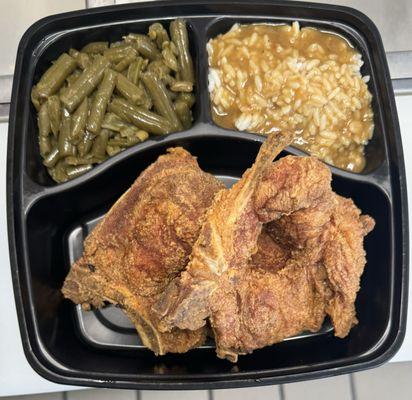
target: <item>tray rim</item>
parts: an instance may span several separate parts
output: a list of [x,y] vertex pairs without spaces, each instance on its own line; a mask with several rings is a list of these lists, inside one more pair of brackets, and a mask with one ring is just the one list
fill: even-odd
[[[305,372],[295,371],[301,367],[288,368],[288,372],[270,376],[272,370],[267,370],[263,373],[255,372],[220,374],[216,377],[205,374],[199,376],[183,377],[178,375],[164,376],[149,374],[134,375],[129,377],[125,374],[123,379],[112,380],[89,377],[80,377],[62,369],[57,370],[45,356],[47,352],[38,337],[34,321],[33,309],[27,316],[23,308],[23,288],[27,291],[27,282],[18,275],[22,264],[27,267],[24,252],[17,253],[18,242],[23,243],[16,219],[20,204],[13,191],[18,181],[15,177],[14,141],[17,105],[16,94],[20,79],[15,79],[13,83],[13,93],[10,111],[11,118],[9,124],[7,162],[7,214],[8,234],[11,268],[14,292],[19,324],[24,352],[31,366],[43,377],[57,383],[86,386],[151,389],[201,389],[239,387],[284,383],[318,378],[356,371],[380,365],[393,356],[399,348],[405,335],[407,302],[409,251],[408,218],[406,180],[401,140],[398,121],[394,118],[394,146],[387,150],[395,153],[398,158],[398,165],[390,165],[390,171],[396,170],[397,176],[390,172],[391,186],[401,208],[394,218],[394,224],[399,223],[401,255],[396,255],[400,257],[400,266],[397,271],[400,278],[401,298],[399,324],[395,337],[390,345],[374,358],[354,364],[331,368],[326,368],[320,364],[311,367]],[[135,8],[160,7],[164,5],[183,5],[189,2],[184,0],[176,2],[169,0],[162,0],[155,5],[151,2],[83,10],[46,17],[32,25],[25,33],[19,44],[15,72],[20,77],[19,71],[22,66],[22,58],[25,47],[32,34],[42,27],[57,19],[83,15],[97,15],[101,13]],[[369,18],[360,12],[348,7],[310,3],[288,2],[288,5],[318,10],[326,9],[349,14],[367,24],[379,46],[383,48],[377,28]],[[396,110],[391,83],[388,85],[387,94],[391,107]],[[193,0],[188,4],[222,4],[217,0]],[[286,5],[281,1],[258,0],[260,4],[275,5]],[[29,328],[34,331],[37,341],[34,346],[29,336]],[[233,6],[237,4],[247,4],[249,0],[237,0],[229,3]],[[41,349],[43,353],[39,358],[35,353],[35,348]],[[386,58],[383,67],[387,69]],[[28,271],[24,271],[26,280]]]

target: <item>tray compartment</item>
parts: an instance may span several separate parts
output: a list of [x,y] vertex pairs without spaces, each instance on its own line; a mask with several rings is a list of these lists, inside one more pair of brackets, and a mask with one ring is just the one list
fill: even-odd
[[[79,360],[92,357],[97,350],[100,358],[112,359],[120,373],[131,373],[128,364],[122,365],[119,360],[124,356],[133,358],[141,371],[152,373],[161,379],[164,374],[175,374],[175,364],[180,365],[179,372],[184,364],[188,380],[195,374],[218,373],[228,365],[228,361],[214,360],[214,347],[209,345],[191,351],[185,355],[170,355],[158,358],[139,344],[137,335],[123,319],[119,322],[118,310],[108,310],[82,313],[70,301],[63,301],[59,290],[73,260],[81,255],[83,238],[145,167],[166,151],[166,147],[182,145],[198,158],[203,169],[223,178],[227,183],[235,181],[253,161],[259,148],[260,141],[242,140],[215,135],[189,139],[171,140],[166,144],[160,141],[157,146],[135,154],[80,185],[75,185],[69,190],[40,198],[27,212],[27,238],[31,277],[31,291],[38,328],[38,339],[54,363],[64,365],[71,370],[77,368],[86,374],[92,371],[100,375],[108,366],[104,364],[88,362],[80,365]],[[259,373],[263,369],[279,371],[285,368],[313,365],[321,361],[333,365],[344,365],[364,357],[380,342],[379,349],[383,348],[391,327],[390,310],[392,303],[390,271],[387,266],[390,261],[391,248],[390,203],[384,192],[375,185],[334,176],[333,185],[337,193],[352,197],[357,205],[377,221],[376,229],[365,239],[368,261],[362,281],[362,287],[357,300],[357,307],[360,324],[354,328],[349,336],[343,340],[335,338],[327,321],[319,334],[301,336],[261,350],[240,358],[237,372]],[[108,328],[105,343],[101,343],[99,323]],[[116,338],[120,343],[113,342],[113,336],[121,333],[134,336],[135,342],[131,346],[131,337]],[[69,352],[61,348],[66,339],[70,348]],[[203,367],[188,367],[199,362]],[[233,379],[238,373],[230,373]],[[381,246],[382,241],[389,246]]]
[[[240,15],[236,16],[218,17],[210,22],[207,27],[205,34],[206,43],[219,35],[228,32],[235,23],[248,24],[290,24],[294,21],[298,21],[301,27],[314,27],[319,29],[337,34],[347,39],[362,56],[364,64],[361,68],[361,75],[370,75],[370,80],[368,83],[369,90],[372,94],[372,109],[374,112],[374,133],[372,138],[365,147],[366,167],[360,174],[369,174],[373,172],[382,165],[386,157],[386,150],[385,137],[390,133],[385,131],[385,121],[388,117],[388,112],[383,105],[380,96],[381,89],[378,77],[384,74],[384,67],[376,63],[374,50],[367,41],[365,29],[358,31],[346,22],[339,22],[339,15],[332,17],[315,18],[308,16],[302,18],[260,15],[246,16]],[[208,101],[209,107],[205,112],[208,122],[215,125],[211,113],[211,102],[209,96]],[[203,79],[207,81],[207,72]]]

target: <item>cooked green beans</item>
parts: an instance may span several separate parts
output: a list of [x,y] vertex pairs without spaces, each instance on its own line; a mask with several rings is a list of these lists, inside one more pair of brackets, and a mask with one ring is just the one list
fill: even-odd
[[74,59],[66,53],[63,53],[47,71],[45,72],[36,86],[39,97],[45,98],[56,93],[64,83],[65,79],[73,72],[77,65],[76,60]]
[[58,161],[60,157],[59,151],[57,147],[55,147],[44,159],[43,163],[46,167],[50,168],[55,166]]
[[189,50],[189,45],[188,34],[186,26],[185,21],[179,18],[175,20],[170,23],[170,32],[173,42],[178,50],[178,59],[180,68],[181,80],[188,81],[194,83],[194,74],[192,58],[191,58]]
[[37,112],[38,111],[40,110],[40,104],[41,106],[39,94],[36,86],[34,86],[31,91],[31,100]]
[[129,66],[127,74],[127,79],[135,85],[139,82],[140,75],[143,69],[147,64],[145,61],[142,57],[138,57],[135,62],[134,60]]
[[50,140],[49,135],[51,130],[50,123],[50,119],[49,117],[47,103],[44,103],[41,107],[39,113],[38,121],[39,135],[39,146],[41,157],[45,157],[49,154],[52,149]]
[[174,131],[182,130],[182,125],[173,107],[173,105],[166,91],[166,89],[162,81],[153,74],[149,72],[142,75],[142,80],[152,99],[156,110],[161,115],[169,120],[171,124]]
[[114,99],[109,106],[109,110],[113,112],[123,119],[133,124],[137,127],[153,134],[164,134],[172,132],[173,128],[170,122],[165,118],[155,113],[151,112],[139,107],[134,106],[124,100],[118,99]]
[[77,62],[77,66],[82,70],[83,70],[91,64],[91,57],[86,53],[80,52],[74,49],[70,49],[69,51],[69,55],[73,57],[76,61]]
[[131,126],[131,125],[123,120],[115,114],[111,112],[105,114],[105,116],[102,125],[103,128],[117,132],[121,132],[122,130],[126,129]]
[[86,125],[88,113],[88,100],[89,99],[85,98],[75,111],[72,116],[72,120],[70,138],[71,143],[75,143],[79,141],[82,133],[84,132]]
[[174,103],[174,108],[182,124],[184,129],[189,129],[192,123],[192,115],[189,107],[187,103],[181,100],[179,100]]
[[80,156],[83,157],[89,153],[90,152],[93,145],[94,135],[88,131],[86,130],[84,133],[80,142],[78,145],[78,151]]
[[87,124],[87,128],[91,133],[97,134],[100,132],[101,126],[107,106],[109,102],[116,83],[117,75],[113,70],[107,69],[104,74],[104,77],[102,81],[99,86],[92,105],[88,119]]
[[52,131],[54,136],[57,137],[60,128],[61,118],[61,104],[59,96],[55,95],[48,97],[47,103],[48,111],[50,122],[51,131]]
[[103,54],[109,61],[113,63],[117,63],[127,56],[132,48],[133,47],[129,44],[126,46],[119,46],[107,49]]
[[142,104],[144,100],[144,94],[141,88],[135,85],[122,75],[118,74],[116,85],[117,91],[126,99],[133,104]]
[[185,92],[189,93],[193,91],[193,83],[188,81],[176,81],[171,85],[170,86],[170,90],[174,91],[175,92]]
[[61,100],[64,106],[71,112],[81,103],[83,99],[89,95],[96,87],[100,82],[106,69],[110,64],[108,60],[103,56],[98,56],[89,67],[85,69],[76,81],[72,84],[64,95],[61,96]]
[[66,172],[68,179],[72,179],[79,176],[83,175],[86,172],[90,171],[93,167],[91,163],[88,163],[90,164],[76,166],[74,167],[68,167],[66,168]]
[[137,52],[134,48],[129,48],[124,58],[117,63],[114,68],[115,71],[120,72],[124,71],[136,58],[137,56]]
[[126,149],[148,139],[150,135],[161,135],[189,128],[192,122],[192,108],[195,97],[193,93],[194,82],[193,65],[189,52],[188,34],[183,19],[171,22],[169,32],[159,23],[150,24],[147,34],[131,33],[116,42],[97,41],[87,44],[80,49],[70,48],[57,59],[32,88],[31,100],[38,114],[38,140],[40,156],[51,177],[58,183],[65,182],[90,170],[93,166]]
[[136,49],[143,57],[147,58],[152,61],[161,58],[161,55],[155,44],[145,35],[139,34],[134,34],[132,33],[125,37],[125,41],[134,44]]
[[159,49],[162,49],[162,43],[170,41],[169,36],[166,30],[160,23],[153,23],[149,28],[148,35],[151,40],[155,41]]
[[164,63],[171,69],[176,72],[179,71],[179,67],[178,62],[170,47],[165,47],[162,51],[162,55]]
[[192,108],[195,103],[195,96],[191,93],[182,92],[178,94],[177,100],[181,100],[187,103],[189,108]]
[[39,114],[38,116],[38,120],[39,136],[42,137],[48,137],[51,130],[49,114],[48,110],[47,103],[44,103],[40,108]]
[[58,148],[60,156],[68,156],[76,154],[76,147],[70,143],[71,118],[69,114],[64,113],[62,119],[62,124],[60,132],[58,139]]
[[100,160],[96,158],[92,157],[92,155],[87,155],[87,156],[83,158],[74,156],[69,156],[65,158],[65,161],[67,165],[74,166],[86,165],[94,163],[98,163]]
[[102,129],[99,135],[95,140],[93,144],[91,152],[94,157],[99,160],[104,160],[106,157],[106,148],[107,146],[110,133],[108,129]]
[[81,52],[83,52],[89,54],[94,54],[103,53],[107,48],[108,50],[108,42],[100,41],[102,42],[93,42],[89,43],[82,48]]

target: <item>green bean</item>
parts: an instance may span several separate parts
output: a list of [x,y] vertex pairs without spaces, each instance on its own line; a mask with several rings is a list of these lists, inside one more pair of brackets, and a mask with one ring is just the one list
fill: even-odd
[[50,123],[50,119],[49,117],[47,103],[44,103],[41,107],[38,115],[39,141],[39,145],[40,153],[43,158],[52,150],[51,144],[49,136],[51,130]]
[[43,158],[47,156],[47,154],[49,154],[52,149],[50,142],[50,138],[48,137],[43,136],[39,136],[39,144],[40,154]]
[[38,116],[38,120],[39,136],[46,137],[48,137],[51,131],[50,119],[48,110],[47,103],[43,103],[40,108],[40,110]]
[[155,23],[149,26],[148,35],[151,40],[155,41],[159,49],[162,49],[162,44],[165,42],[170,40],[167,32],[165,28],[159,23]]
[[82,158],[83,157],[73,156],[69,156],[65,158],[65,163],[68,165],[73,166],[77,166],[90,164],[94,164],[100,162],[101,160],[92,156],[92,154],[88,154],[88,155]]
[[113,113],[106,113],[102,126],[108,129],[110,129],[116,132],[119,132],[121,137],[137,137],[141,142],[147,139],[149,135],[146,131],[139,129],[133,125],[130,124],[124,121],[115,114]]
[[179,54],[179,52],[176,46],[173,42],[167,42],[169,43],[164,43],[163,47],[169,47],[172,52],[175,56],[178,56]]
[[64,86],[63,86],[59,89],[58,94],[60,98],[67,92],[68,88],[68,86],[66,85]]
[[115,63],[119,62],[120,61],[128,55],[131,48],[132,49],[133,48],[130,43],[125,46],[121,46],[109,48],[110,49],[105,50],[104,55],[110,62]]
[[162,55],[164,63],[171,69],[174,71],[178,71],[179,69],[178,61],[177,61],[176,57],[173,53],[171,49],[169,47],[165,47],[162,51]]
[[118,146],[112,146],[108,145],[106,149],[106,151],[110,157],[111,157],[119,153],[124,150]]
[[131,46],[123,41],[115,41],[117,42],[112,42],[109,47],[110,48],[115,48],[120,47]]
[[33,86],[32,90],[31,91],[31,99],[32,103],[34,106],[37,112],[40,110],[41,103],[40,102],[39,94],[36,86]]
[[114,70],[118,72],[122,72],[123,71],[135,60],[137,56],[137,51],[133,48],[129,48],[131,49],[127,49],[127,53],[126,56],[115,65]]
[[66,78],[67,86],[68,87],[72,86],[75,81],[79,78],[82,72],[80,69],[75,69],[72,74],[71,74]]
[[151,72],[164,82],[165,84],[169,84],[173,82],[174,82],[174,78],[170,75],[171,73],[171,69],[165,64],[163,60],[157,60],[148,64],[147,69],[148,72]]
[[170,90],[174,91],[175,92],[185,92],[189,93],[193,91],[193,83],[186,81],[176,81],[171,85],[170,86]]
[[61,118],[61,105],[59,96],[55,95],[49,97],[47,102],[49,118],[50,118],[50,124],[51,130],[56,138],[57,136],[60,128]]
[[58,146],[59,152],[62,157],[76,154],[76,147],[70,143],[69,138],[70,140],[71,119],[70,115],[66,113],[63,113],[61,127],[58,139]]
[[147,72],[142,75],[142,80],[152,99],[156,110],[158,113],[169,120],[171,124],[174,131],[182,130],[182,125],[176,114],[174,110],[173,105],[166,91],[166,89],[162,81],[156,77],[153,73]]
[[119,132],[120,132],[120,137],[119,136],[119,134],[115,135],[119,138],[125,138],[126,138],[133,141],[138,139],[139,141],[143,141],[147,139],[149,135],[146,131],[139,129],[136,127],[132,125],[127,125],[121,128]]
[[133,126],[127,126],[125,127],[119,131],[120,135],[117,135],[115,136],[122,138],[131,138],[131,139],[135,138],[138,132],[140,132],[140,131],[137,127]]
[[106,157],[106,149],[108,141],[110,135],[110,131],[106,129],[102,129],[99,135],[98,135],[94,141],[93,146],[91,152],[95,159],[100,160],[104,160]]
[[104,116],[105,113],[116,83],[117,75],[113,70],[107,69],[104,74],[103,79],[99,86],[91,108],[87,123],[87,129],[91,132],[95,134],[99,133]]
[[140,107],[136,107],[121,99],[114,99],[109,105],[109,111],[113,112],[126,121],[131,123],[141,129],[154,134],[164,134],[172,132],[173,129],[170,122],[165,118],[155,113],[146,110]]
[[195,102],[195,95],[194,97],[193,93],[188,93],[182,92],[178,94],[177,100],[181,100],[187,103],[189,108],[192,108]]
[[57,147],[58,145],[58,138],[54,137],[55,136],[50,136],[50,140],[51,146],[53,149]]
[[92,164],[87,164],[85,165],[81,165],[72,167],[68,167],[66,170],[66,172],[68,179],[74,179],[74,178],[82,175],[89,171],[93,168]]
[[85,45],[80,51],[88,54],[92,54],[103,53],[107,48],[108,50],[108,42],[104,42],[102,41],[100,42],[92,42]]
[[59,160],[61,161],[58,161],[54,168],[48,168],[49,173],[52,177],[57,183],[62,183],[68,180],[68,177],[66,172],[67,166],[63,160]]
[[148,93],[142,82],[140,81],[138,85],[141,90],[142,90],[143,94],[143,103],[139,105],[147,110],[151,110],[153,106],[153,102]]
[[44,159],[43,162],[44,165],[49,168],[54,167],[60,158],[60,156],[59,151],[57,147],[54,147]]
[[125,147],[129,147],[132,145],[138,143],[130,143],[127,138],[123,138],[119,139],[111,139],[108,141],[108,145],[113,147],[114,146]]
[[79,68],[82,70],[86,69],[87,67],[91,65],[92,62],[92,58],[87,53],[79,52],[75,58]]
[[45,98],[56,93],[64,83],[67,76],[73,72],[77,64],[75,60],[66,53],[63,53],[54,63],[42,76],[40,80],[36,85],[38,93],[40,98]]
[[126,128],[132,125],[130,125],[115,114],[111,112],[109,112],[105,114],[102,124],[102,128],[108,129],[113,131],[120,132],[121,130]]
[[148,134],[146,131],[138,130],[139,131],[132,132],[128,135],[124,137],[120,138],[115,138],[111,139],[108,141],[108,145],[111,146],[130,147],[141,142],[142,142],[148,138]]
[[70,139],[70,142],[75,143],[79,141],[80,135],[84,132],[86,125],[88,113],[88,98],[86,97],[78,107],[73,114],[72,117],[71,131],[69,139]]
[[161,58],[161,55],[155,44],[145,35],[131,33],[124,38],[126,42],[134,44],[136,49],[142,56],[151,60],[155,60]]
[[192,115],[189,107],[187,103],[181,100],[174,102],[174,108],[185,130],[191,127],[192,121]]
[[69,51],[69,55],[73,57],[76,61],[78,67],[82,70],[83,70],[91,64],[91,57],[87,54],[79,51],[75,49],[71,48]]
[[188,81],[194,83],[194,77],[193,62],[189,50],[189,43],[188,34],[185,21],[179,18],[170,23],[170,32],[173,42],[177,48],[179,53],[178,58],[181,75],[181,80]]
[[143,102],[143,98],[144,94],[142,90],[127,79],[127,78],[120,74],[118,74],[117,78],[116,87],[117,91],[127,100],[133,104],[140,104]]
[[90,152],[93,144],[94,139],[94,135],[90,132],[86,130],[79,144],[78,145],[79,157],[83,157]]
[[139,130],[136,135],[139,139],[142,142],[148,139],[149,135],[149,133],[145,131],[141,130]]
[[140,57],[137,58],[137,59],[130,64],[127,73],[127,79],[135,85],[137,85],[138,81],[139,81],[140,75],[143,69],[147,63],[147,61]]
[[83,99],[89,95],[101,81],[105,70],[109,65],[109,60],[102,56],[98,56],[89,67],[85,69],[79,77],[68,89],[61,97],[61,100],[64,106],[71,112],[83,101]]

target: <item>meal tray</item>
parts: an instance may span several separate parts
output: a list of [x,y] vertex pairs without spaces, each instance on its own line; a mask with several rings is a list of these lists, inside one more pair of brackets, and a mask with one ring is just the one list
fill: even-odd
[[[62,384],[139,389],[192,389],[223,388],[282,383],[352,372],[378,365],[392,357],[402,343],[406,324],[408,268],[408,222],[405,172],[399,127],[391,82],[381,38],[374,24],[364,14],[349,8],[309,3],[266,1],[191,1],[187,0],[132,4],[79,11],[47,17],[32,25],[22,38],[18,49],[10,113],[7,168],[7,210],[10,256],[15,297],[24,351],[32,367],[43,377]],[[363,56],[362,74],[372,76],[368,84],[372,94],[375,129],[373,138],[366,148],[366,169],[359,174],[332,168],[334,190],[339,194],[352,198],[362,211],[376,219],[376,228],[365,239],[367,262],[356,304],[359,322],[345,339],[335,338],[330,323],[326,321],[321,331],[315,334],[304,334],[241,357],[236,364],[216,358],[212,342],[185,354],[158,357],[141,345],[128,320],[114,308],[85,313],[61,296],[60,289],[72,261],[81,254],[83,238],[142,171],[169,147],[183,146],[198,158],[201,168],[221,178],[229,186],[252,164],[264,138],[253,134],[222,129],[212,122],[207,84],[207,41],[218,34],[225,32],[236,22],[290,23],[296,20],[303,26],[312,26],[337,33],[349,39]],[[31,87],[60,53],[96,40],[116,41],[129,32],[145,32],[151,23],[158,21],[166,25],[177,16],[187,19],[197,81],[193,127],[186,131],[150,139],[111,158],[79,178],[57,185],[51,180],[42,164],[37,142],[36,112],[30,101]],[[289,146],[280,156],[303,153]]]

